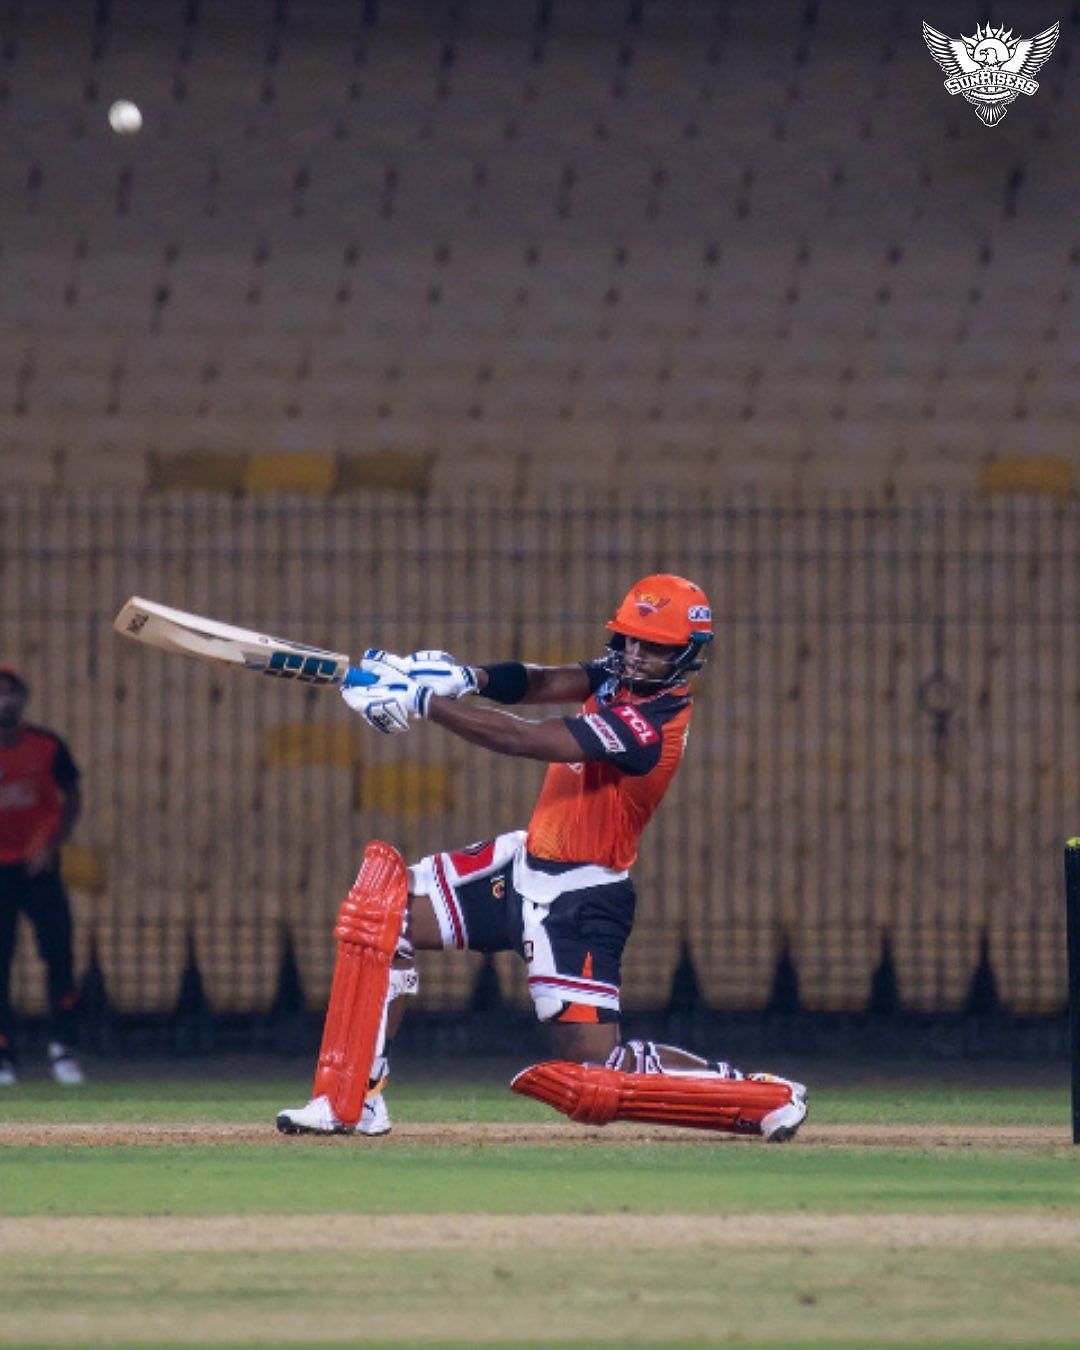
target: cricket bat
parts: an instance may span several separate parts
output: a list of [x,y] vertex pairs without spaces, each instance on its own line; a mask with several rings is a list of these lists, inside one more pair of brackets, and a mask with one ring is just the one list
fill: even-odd
[[317,685],[340,686],[347,677],[350,685],[375,683],[377,678],[353,666],[348,655],[253,631],[134,596],[123,605],[114,622],[116,631],[131,639],[157,648],[211,661],[232,665],[272,677]]

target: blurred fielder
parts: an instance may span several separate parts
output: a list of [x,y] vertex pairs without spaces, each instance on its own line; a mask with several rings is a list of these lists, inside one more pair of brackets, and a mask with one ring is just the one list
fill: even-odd
[[[407,869],[395,849],[372,843],[336,926],[338,953],[312,1100],[305,1107],[282,1110],[276,1124],[283,1133],[387,1133],[391,1124],[383,1090],[388,1070],[385,1049],[405,1010],[400,997],[418,992],[414,950],[516,951],[528,965],[528,984],[538,1018],[552,1026],[559,1059],[527,1068],[510,1085],[587,1124],[629,1119],[759,1135],[774,1142],[792,1138],[807,1113],[804,1087],[770,1074],[744,1074],[723,1061],[708,1061],[674,1047],[620,1039],[620,967],[634,918],[635,890],[629,874],[642,832],[667,791],[684,753],[693,709],[691,682],[703,665],[713,636],[710,604],[700,586],[674,575],[653,575],[635,584],[612,618],[607,653],[598,660],[551,668],[510,662],[468,668],[442,652],[420,651],[404,658],[369,650],[360,669],[377,682],[341,688],[345,702],[382,733],[406,732],[413,718],[437,723],[467,741],[499,753],[544,761],[549,766],[529,827],[457,851],[433,854]],[[528,720],[480,701],[503,705],[580,703],[577,715]]]
[[48,1056],[52,1078],[65,1085],[81,1085],[84,1075],[76,1055],[78,995],[73,966],[71,910],[60,872],[60,848],[73,831],[80,809],[79,771],[66,744],[52,731],[23,722],[23,713],[30,690],[22,676],[10,666],[0,666],[0,1087],[16,1083],[15,1020],[9,994],[19,913],[25,914],[33,928],[38,952],[46,968],[50,1018]]

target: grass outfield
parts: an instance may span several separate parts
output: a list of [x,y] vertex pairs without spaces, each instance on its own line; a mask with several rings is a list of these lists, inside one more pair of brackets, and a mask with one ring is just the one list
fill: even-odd
[[[45,1121],[233,1122],[270,1123],[281,1106],[302,1104],[310,1091],[311,1075],[239,1080],[223,1076],[149,1078],[135,1073],[111,1082],[92,1082],[75,1092],[38,1077],[23,1079],[15,1089],[0,1089],[0,1119],[12,1122]],[[822,1090],[812,1084],[812,1120],[816,1123],[979,1125],[1067,1125],[1070,1107],[1065,1070],[1058,1085],[991,1085],[963,1081],[951,1086],[934,1083],[876,1081],[864,1084],[840,1083]],[[416,1122],[503,1121],[551,1121],[554,1115],[538,1102],[509,1093],[504,1079],[485,1078],[431,1081],[395,1081],[392,1090],[395,1118]]]
[[[1080,1343],[1080,1151],[1069,1144],[1065,1087],[827,1085],[813,1094],[812,1123],[793,1145],[773,1147],[682,1132],[584,1132],[491,1081],[395,1085],[392,1102],[399,1129],[387,1140],[280,1138],[271,1127],[276,1109],[304,1099],[306,1079],[213,1081],[141,1075],[72,1091],[31,1080],[0,1096],[0,1344],[25,1346],[332,1345],[504,1346],[729,1345],[796,1350],[825,1345],[1060,1346]],[[904,1147],[843,1146],[845,1128],[906,1126]],[[972,1121],[1006,1132],[974,1146],[964,1134]]]

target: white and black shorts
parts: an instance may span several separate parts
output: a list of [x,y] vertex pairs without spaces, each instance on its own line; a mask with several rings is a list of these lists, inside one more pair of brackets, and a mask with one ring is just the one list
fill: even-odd
[[411,893],[430,897],[445,948],[486,952],[515,951],[528,963],[530,992],[540,1020],[605,1023],[619,1021],[621,957],[633,923],[635,894],[630,875],[587,864],[550,863],[529,856],[525,848],[526,832],[517,831],[455,851],[430,855],[409,869]]

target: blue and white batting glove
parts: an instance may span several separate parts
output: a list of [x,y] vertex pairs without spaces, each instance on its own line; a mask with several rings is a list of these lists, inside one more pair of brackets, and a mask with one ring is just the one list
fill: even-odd
[[377,649],[368,649],[358,667],[350,668],[341,686],[340,693],[347,706],[361,715],[373,727],[384,734],[400,734],[409,730],[409,717],[424,717],[430,693],[402,671],[401,659]]
[[401,659],[403,669],[410,678],[435,694],[447,698],[458,699],[477,690],[477,679],[472,668],[458,663],[452,655],[442,650],[425,649],[413,653]]

